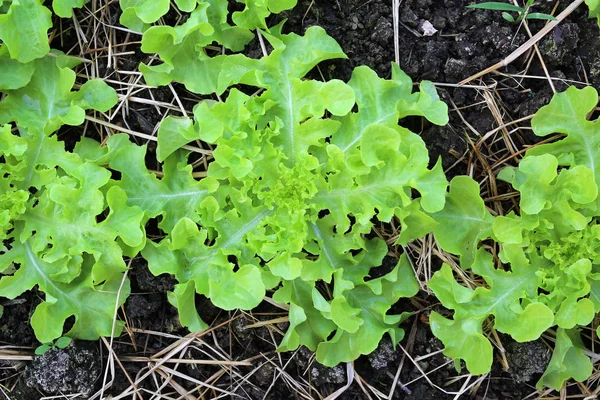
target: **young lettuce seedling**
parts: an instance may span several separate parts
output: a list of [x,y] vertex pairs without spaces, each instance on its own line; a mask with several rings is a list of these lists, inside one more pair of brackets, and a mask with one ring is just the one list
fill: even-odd
[[50,350],[55,349],[64,349],[72,343],[72,338],[63,336],[57,339],[56,341],[42,344],[35,349],[35,355],[41,355]]

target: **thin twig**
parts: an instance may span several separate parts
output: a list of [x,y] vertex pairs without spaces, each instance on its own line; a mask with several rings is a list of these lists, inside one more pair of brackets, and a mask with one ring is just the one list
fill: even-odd
[[579,6],[585,1],[583,0],[576,0],[568,6],[562,13],[557,16],[555,21],[550,22],[535,35],[517,49],[511,54],[503,60],[465,79],[458,84],[460,85],[464,85],[491,72],[509,65],[530,49],[533,45],[537,43],[547,34],[551,31],[563,20],[567,17]]

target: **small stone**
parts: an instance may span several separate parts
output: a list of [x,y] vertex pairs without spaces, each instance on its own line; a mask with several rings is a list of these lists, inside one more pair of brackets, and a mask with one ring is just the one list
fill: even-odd
[[426,36],[431,36],[435,35],[438,31],[431,23],[430,21],[424,20],[419,25],[419,29],[425,37]]

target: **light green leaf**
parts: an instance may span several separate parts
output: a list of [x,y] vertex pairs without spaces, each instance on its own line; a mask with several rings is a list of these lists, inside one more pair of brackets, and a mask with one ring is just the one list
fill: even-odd
[[536,385],[539,390],[546,386],[558,391],[561,389],[565,381],[572,379],[581,382],[585,380],[592,374],[593,366],[589,358],[583,352],[584,347],[579,334],[576,330],[566,330],[559,328],[556,333],[556,340],[554,352],[546,370]]
[[[177,37],[173,44],[182,43],[176,46],[169,45],[164,51],[159,53],[165,64],[150,67],[143,65],[139,68],[150,85],[165,85],[174,80],[182,83],[192,92],[206,94],[214,92],[221,94],[232,84],[243,83],[262,87],[270,81],[283,77],[300,78],[322,60],[345,57],[338,44],[319,27],[312,27],[307,30],[304,37],[293,34],[274,37],[265,34],[272,42],[283,41],[269,56],[259,60],[251,59],[239,54],[228,56],[208,57],[199,45],[199,39],[208,44],[213,40],[202,38],[196,38],[198,30],[185,27],[185,32],[192,31],[193,34],[169,34],[170,38]],[[155,49],[155,43],[159,42],[167,32],[148,37],[143,49]],[[287,97],[292,81],[279,81],[285,83],[285,87],[273,86],[272,89]],[[274,77],[270,79],[261,77],[260,71],[266,70]],[[241,42],[248,42],[252,37],[245,37]]]
[[[521,162],[518,169],[513,171],[510,175],[503,174],[507,179],[521,194],[520,206],[523,212],[529,214],[538,214],[544,209],[552,209],[556,212],[564,211],[564,217],[575,219],[574,226],[582,226],[579,229],[588,224],[584,217],[577,215],[567,202],[571,200],[582,205],[593,202],[598,197],[598,189],[591,169],[579,165],[566,170],[562,170],[560,174],[557,172],[558,164],[557,158],[549,154],[538,156],[527,156]],[[581,185],[581,182],[591,182],[591,184]],[[582,220],[581,225],[577,221]]]
[[179,312],[179,316],[181,325],[187,327],[192,332],[196,332],[204,330],[208,328],[208,325],[201,319],[196,310],[195,296],[196,292],[195,288],[194,281],[188,281],[187,283],[175,285],[173,292],[168,292],[168,299],[171,305],[177,308]]
[[285,10],[291,9],[296,6],[297,0],[242,0],[246,5],[243,11],[235,12],[232,14],[233,21],[237,26],[252,30],[258,28],[265,29],[267,28],[265,20],[271,13],[279,13]]
[[[305,249],[312,254],[319,257],[313,260],[309,259],[303,259],[302,279],[309,281],[323,280],[329,283],[333,272],[337,269],[343,269],[346,273],[345,278],[354,281],[359,281],[368,274],[371,267],[381,263],[388,250],[386,243],[378,239],[369,240],[364,243],[362,239],[356,235],[344,234],[334,231],[334,219],[329,215],[310,224]],[[367,250],[352,257],[352,250],[363,247]]]
[[171,154],[192,140],[197,137],[192,120],[188,118],[180,118],[169,116],[161,123],[158,132],[158,136],[157,159],[162,162]]
[[52,0],[52,7],[55,13],[59,16],[63,18],[71,18],[73,14],[73,8],[81,8],[88,0]]
[[289,318],[290,324],[287,331],[278,348],[279,351],[292,351],[303,345],[311,350],[315,351],[320,343],[325,340],[334,330],[336,325],[319,310],[315,306],[312,299],[312,292],[314,287],[314,283],[298,279],[291,281],[284,281],[282,286],[273,296],[273,300],[281,304],[290,304]]
[[442,338],[445,346],[444,353],[446,356],[454,360],[456,365],[460,365],[459,363],[461,359],[465,361],[468,370],[474,374],[483,374],[490,371],[493,359],[493,349],[491,344],[487,338],[482,334],[481,319],[468,319],[454,320],[445,318],[436,312],[430,313],[430,322],[432,331],[436,337]]
[[339,297],[332,300],[331,305],[331,313],[332,319],[337,326],[349,333],[355,333],[365,321],[357,315],[361,313],[362,309],[353,307],[350,305],[345,297]]
[[140,32],[144,31],[148,24],[158,21],[160,18],[168,12],[170,3],[169,0],[120,0],[120,6],[123,11],[120,18],[120,23],[130,29],[135,30]]
[[192,12],[195,8],[198,2],[197,0],[175,0],[175,3],[179,9],[180,10],[186,12]]
[[[409,99],[401,99],[397,105],[397,110],[399,114],[399,118],[403,118],[407,116],[422,116],[434,124],[442,126],[447,124],[449,120],[448,113],[448,108],[446,104],[440,100],[436,90],[434,84],[428,81],[423,81],[420,86],[420,92],[412,94]],[[397,69],[397,73],[403,73],[394,63],[394,68]]]
[[76,126],[83,123],[85,116],[85,111],[89,109],[105,112],[117,103],[118,98],[114,90],[100,80],[91,80],[82,85],[79,91],[71,91],[75,81],[75,73],[71,68],[80,62],[64,55],[44,57],[35,61],[35,71],[29,83],[21,88],[8,92],[7,96],[0,104],[0,123],[16,122],[19,127],[50,134],[64,124]]
[[493,231],[496,238],[501,242],[507,244],[522,244],[524,241],[523,235],[524,231],[531,231],[539,225],[539,220],[534,217],[525,215],[521,216],[517,216],[514,212],[510,212],[508,215],[496,217],[493,222]]
[[[182,152],[178,152],[168,158],[163,166],[164,177],[160,180],[145,167],[145,146],[138,146],[130,143],[115,152],[109,166],[122,173],[118,185],[127,195],[127,205],[141,208],[150,219],[162,215],[159,227],[166,232],[170,232],[181,218],[186,217],[198,222],[200,217],[200,211],[202,204],[218,186],[217,182],[212,179],[205,179],[199,182],[192,177],[191,166],[186,164],[187,156]],[[108,143],[109,148],[113,143],[111,138]]]
[[3,71],[0,75],[0,90],[5,91],[17,89],[27,85],[31,79],[35,69],[35,63],[32,62],[24,64],[17,60],[10,58],[7,45],[0,45],[0,71]]
[[547,154],[554,155],[558,160],[560,166],[586,166],[594,172],[596,185],[600,184],[600,143],[599,126],[597,121],[592,122],[587,120],[587,115],[596,105],[598,101],[598,93],[593,87],[589,86],[583,89],[578,89],[572,86],[568,88],[565,92],[556,94],[548,105],[540,109],[532,120],[532,127],[535,134],[541,137],[556,133],[561,133],[567,135],[564,139],[534,147],[527,152],[528,155],[540,155]]
[[585,326],[591,323],[595,314],[593,302],[590,299],[584,298],[577,301],[575,299],[569,298],[562,303],[560,308],[556,314],[556,324],[562,328],[567,329],[571,329],[578,325]]
[[[389,334],[394,345],[404,337],[404,331],[397,326],[407,315],[391,315],[387,313],[391,306],[397,302],[401,297],[412,297],[418,292],[419,286],[406,255],[404,254],[393,271],[380,278],[366,282],[344,292],[332,301],[332,316],[338,327],[335,336],[330,340],[321,343],[318,347],[316,355],[318,361],[327,366],[334,366],[340,363],[353,361],[361,355],[368,354],[374,351],[385,333]],[[355,318],[336,322],[336,311]],[[337,311],[337,303],[346,303],[343,310]]]
[[469,177],[463,176],[457,176],[450,182],[450,190],[444,209],[434,214],[433,217],[438,223],[434,230],[435,236],[441,247],[445,250],[461,256],[461,266],[469,269],[475,259],[479,242],[485,239],[491,235],[493,217],[486,207],[479,194],[479,185]]
[[411,241],[423,237],[434,230],[437,223],[429,214],[423,211],[419,200],[413,200],[409,206],[399,209],[397,209],[395,214],[400,222],[402,228],[395,244],[407,245]]
[[[592,18],[598,18],[600,15],[600,1],[598,0],[585,0],[585,3],[588,5],[589,9],[589,17]],[[600,20],[598,20],[598,23],[600,27]]]
[[[265,294],[265,287],[262,281],[259,269],[253,265],[244,265],[237,272],[233,272],[234,266],[227,259],[228,254],[235,254],[235,248],[240,246],[239,242],[244,237],[236,230],[232,237],[219,236],[215,245],[211,246],[206,245],[207,237],[207,232],[199,230],[194,222],[186,218],[182,218],[176,225],[168,239],[163,240],[159,245],[150,242],[142,252],[143,256],[148,260],[150,270],[156,275],[164,273],[174,274],[181,285],[194,280],[197,293],[207,296],[218,307],[230,310],[235,308],[252,309],[261,302]],[[252,218],[241,222],[249,232],[256,223]]]
[[144,52],[157,53],[164,63],[150,66],[144,64],[140,65],[140,70],[149,84],[154,86],[165,85],[173,81],[181,82],[190,90],[197,93],[210,93],[216,91],[223,92],[231,83],[238,83],[240,78],[253,68],[253,61],[241,55],[211,57],[204,51],[203,47],[216,42],[234,51],[241,51],[244,47],[254,36],[251,32],[246,29],[236,26],[231,26],[228,21],[227,3],[220,0],[208,0],[200,3],[196,9],[192,11],[188,20],[181,25],[176,27],[156,26],[149,29],[142,38],[142,48]]
[[8,9],[7,14],[0,14],[0,39],[4,44],[8,50],[10,57],[22,63],[27,63],[31,61],[45,56],[50,50],[48,42],[47,32],[52,26],[51,15],[53,14],[47,8],[43,6],[41,0],[13,0]]
[[[332,143],[338,146],[349,156],[363,139],[370,140],[367,128],[382,125],[396,129],[398,120],[404,117],[416,115],[425,117],[433,123],[443,125],[448,122],[447,106],[440,101],[434,87],[430,82],[424,81],[421,85],[420,92],[412,94],[412,80],[394,63],[392,69],[392,80],[385,80],[378,77],[375,72],[366,67],[359,67],[354,70],[348,85],[354,89],[359,112],[342,121],[342,126],[337,135],[332,138]],[[349,129],[345,129],[348,123]],[[416,142],[415,138],[410,142]]]

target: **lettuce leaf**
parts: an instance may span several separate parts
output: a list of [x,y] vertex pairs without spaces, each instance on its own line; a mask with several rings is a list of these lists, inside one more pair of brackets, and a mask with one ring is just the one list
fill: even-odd
[[31,62],[26,64],[22,64],[17,60],[11,58],[8,52],[8,47],[4,45],[0,45],[0,70],[3,72],[0,75],[0,91],[12,90],[20,88],[26,85],[30,81],[35,69],[35,63]]
[[[251,230],[266,213],[252,214],[248,218],[244,214],[238,222],[231,218],[227,218],[227,223],[232,224],[231,228],[237,228],[231,236],[221,235],[213,246],[206,246],[207,232],[198,230],[197,224],[186,218],[181,219],[172,231],[169,239],[163,241],[158,245],[151,244],[143,250],[143,254],[149,261],[149,268],[156,275],[167,273],[174,274],[181,286],[188,286],[193,282],[196,292],[209,298],[216,306],[226,310],[230,310],[238,308],[251,309],[257,306],[262,300],[265,294],[265,286],[261,278],[261,270],[250,259],[246,265],[244,258],[240,262],[239,269],[234,272],[235,265],[228,260],[228,256],[238,254],[239,248],[238,242],[243,235],[244,230]],[[184,309],[193,308],[189,305],[179,301],[180,306]],[[174,294],[180,290],[179,286]]]
[[450,182],[450,190],[444,209],[432,215],[438,223],[434,231],[436,239],[442,248],[447,251],[460,256],[461,266],[466,269],[471,267],[477,254],[479,242],[487,238],[491,235],[494,218],[487,209],[479,194],[480,190],[479,185],[472,179],[466,176],[457,176]]
[[120,23],[130,29],[141,32],[145,30],[149,24],[157,21],[169,11],[170,5],[170,0],[121,0],[119,3],[122,10],[122,13],[120,17]]
[[78,91],[72,91],[76,75],[72,68],[81,62],[77,59],[62,55],[49,55],[34,61],[35,70],[27,84],[14,90],[8,90],[6,98],[0,102],[0,125],[15,121],[19,127],[34,131],[49,134],[55,131],[64,124],[76,126],[83,123],[85,116],[85,111],[91,109],[104,112],[114,106],[118,100],[116,92],[100,79],[89,80],[82,85]]
[[[142,51],[149,53],[157,53],[164,63],[151,65],[140,64],[140,69],[148,84],[155,86],[166,85],[174,81],[182,83],[192,92],[206,94],[215,92],[220,94],[229,86],[247,80],[256,83],[253,70],[262,68],[254,60],[239,54],[210,56],[204,47],[215,42],[232,51],[239,52],[255,37],[251,30],[259,28],[266,29],[265,18],[272,13],[278,13],[295,5],[297,0],[274,1],[266,0],[244,0],[246,6],[243,11],[233,13],[234,26],[228,23],[227,1],[220,0],[200,1],[183,24],[175,27],[163,26],[153,26],[146,31],[142,39]],[[278,33],[281,25],[271,29]]]
[[[43,5],[43,0],[7,0],[0,3],[0,43],[0,54],[6,51],[12,59],[19,63],[27,64],[36,59],[42,58],[50,51],[49,40],[47,32],[52,26],[52,12]],[[59,16],[64,18],[72,16],[72,9],[82,7],[86,0],[52,0],[53,11]],[[2,62],[0,62],[0,70],[4,71],[3,75],[12,71],[2,68]],[[19,68],[16,64],[12,64],[12,68]],[[3,84],[0,80],[0,91]]]
[[71,18],[73,14],[73,8],[81,8],[89,0],[52,0],[52,7],[55,13],[59,16],[63,18]]
[[589,357],[583,353],[584,345],[577,330],[570,330],[558,329],[556,333],[556,338],[555,349],[548,367],[539,381],[536,386],[540,391],[545,386],[549,387],[558,391],[562,389],[563,383],[569,379],[573,379],[579,382],[585,381],[593,373],[593,366]]
[[[267,29],[266,18],[273,13],[279,13],[285,10],[293,8],[298,0],[236,0],[245,4],[244,9],[229,16],[228,9],[228,2],[224,0],[175,0],[175,4],[178,10],[190,14],[189,18],[181,25],[173,27],[169,26],[150,26],[170,11],[170,2],[166,0],[120,0],[122,12],[120,19],[121,24],[135,31],[144,32],[143,41],[143,50],[150,53],[157,52],[165,61],[176,53],[185,58],[185,52],[191,50],[193,54],[203,54],[202,48],[207,45],[216,42],[234,51],[240,51],[254,36],[250,31],[258,28]],[[185,64],[176,61],[177,65],[185,68]],[[190,57],[186,61],[192,61],[195,57]],[[194,48],[192,41],[199,47]],[[177,60],[183,61],[183,57]]]
[[200,206],[218,186],[218,182],[210,177],[199,182],[192,177],[192,168],[187,163],[187,155],[182,152],[178,152],[168,159],[163,166],[164,177],[160,180],[153,174],[148,171],[145,165],[145,157],[146,147],[133,144],[127,140],[123,141],[124,135],[114,135],[108,140],[107,147],[111,153],[110,160],[104,158],[95,162],[107,162],[111,169],[121,172],[121,178],[117,186],[125,192],[128,206],[139,207],[145,211],[146,219],[161,216],[159,227],[169,233],[181,218],[189,218],[196,222],[200,220]]
[[271,14],[277,14],[285,10],[291,9],[296,6],[297,0],[238,0],[236,1],[245,3],[246,5],[243,11],[233,12],[232,19],[236,26],[251,30],[256,28],[265,29],[267,28],[265,19]]
[[44,57],[50,50],[48,41],[47,32],[52,26],[51,16],[52,14],[50,10],[42,5],[42,0],[12,0],[6,13],[0,13],[0,39],[6,47],[11,58],[16,60],[21,63],[27,63],[33,60]]
[[352,362],[360,356],[372,353],[377,347],[384,334],[388,333],[394,345],[403,339],[405,331],[397,326],[408,317],[410,313],[394,315],[387,313],[393,304],[403,297],[412,297],[418,293],[419,286],[406,255],[404,254],[394,269],[389,273],[380,278],[360,282],[344,281],[342,272],[335,273],[334,285],[347,284],[348,290],[335,290],[334,297],[330,305],[331,318],[337,326],[334,336],[318,345],[316,355],[317,361],[327,366],[334,366],[342,362]]
[[600,139],[597,134],[599,125],[597,121],[588,121],[587,114],[597,105],[598,93],[592,86],[581,89],[574,87],[569,87],[565,92],[556,94],[548,105],[540,109],[532,120],[532,127],[535,134],[542,137],[555,133],[565,134],[565,138],[554,142],[536,146],[528,151],[527,155],[540,155],[547,154],[556,156],[559,166],[586,166],[594,172],[596,185],[600,184],[600,163],[596,160],[600,159]]

